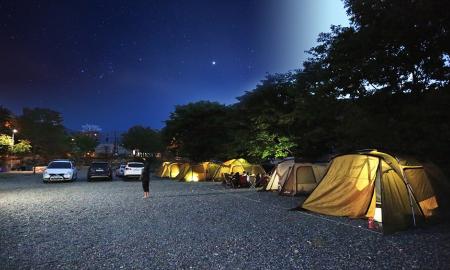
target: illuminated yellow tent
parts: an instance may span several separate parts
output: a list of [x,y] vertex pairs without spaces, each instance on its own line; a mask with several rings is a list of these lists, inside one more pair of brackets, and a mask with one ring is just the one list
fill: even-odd
[[163,178],[170,178],[174,179],[180,172],[183,168],[183,164],[182,163],[174,162],[163,162],[163,163],[158,171],[156,176]]
[[239,158],[240,159],[235,159],[229,160],[221,164],[221,165],[216,171],[213,177],[213,180],[218,181],[224,180],[224,174],[233,174],[237,172],[242,173],[245,171],[250,173],[254,175],[259,174],[264,174],[265,172],[263,168],[259,165],[255,165],[251,164],[247,161],[245,159]]
[[163,162],[158,170],[155,175],[158,177],[168,177],[168,170],[170,162]]
[[185,171],[189,169],[190,165],[189,163],[171,163],[169,166],[170,168],[168,177],[172,179],[177,180],[179,175],[185,174],[184,173]]
[[321,182],[303,204],[300,208],[323,214],[337,216],[346,216],[354,218],[361,217],[370,217],[383,224],[383,231],[388,233],[414,226],[428,218],[443,212],[440,202],[436,192],[435,184],[445,185],[448,189],[448,183],[443,178],[443,174],[439,173],[436,168],[430,170],[418,165],[412,166],[407,162],[402,162],[387,154],[373,150],[334,157],[329,167]]
[[181,181],[190,182],[194,182],[211,180],[215,172],[219,167],[220,165],[217,164],[213,162],[202,162],[204,163],[190,165],[190,166],[181,173],[179,175],[177,178]]
[[280,195],[289,195],[293,196],[299,194],[308,194],[312,192],[316,187],[321,180],[327,168],[328,163],[294,163],[289,167],[288,172],[284,174],[284,178],[281,185]]

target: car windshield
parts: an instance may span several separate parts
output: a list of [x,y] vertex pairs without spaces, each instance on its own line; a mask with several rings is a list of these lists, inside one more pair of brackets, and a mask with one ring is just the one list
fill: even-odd
[[93,163],[92,162],[91,167],[98,168],[106,168],[108,167],[108,163],[101,162],[103,163]]
[[142,163],[129,163],[128,166],[129,167],[137,168],[144,167],[144,164]]
[[47,168],[56,169],[66,169],[71,168],[71,166],[70,162],[51,162],[48,166]]

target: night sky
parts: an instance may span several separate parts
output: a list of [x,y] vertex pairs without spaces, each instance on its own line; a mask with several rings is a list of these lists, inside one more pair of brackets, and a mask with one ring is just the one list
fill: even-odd
[[136,124],[160,129],[176,105],[201,100],[210,100],[228,104],[236,102],[236,97],[253,88],[267,73],[284,72],[299,68],[306,57],[304,51],[314,46],[318,33],[328,31],[331,24],[349,25],[342,2],[338,0],[257,0],[213,1],[209,0],[161,1],[91,1],[0,1],[0,104],[17,114],[21,113],[23,107],[45,107],[61,112],[66,126],[78,131],[84,123],[97,124],[106,131],[118,130],[123,131]]

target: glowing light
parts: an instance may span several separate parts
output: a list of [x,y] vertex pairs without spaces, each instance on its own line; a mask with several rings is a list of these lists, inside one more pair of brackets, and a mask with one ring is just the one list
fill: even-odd
[[375,208],[374,220],[378,222],[382,222],[382,209],[377,207],[378,208]]
[[199,180],[199,176],[198,173],[193,172],[192,174],[191,181],[196,182],[200,181]]
[[173,164],[175,165],[171,166],[170,171],[170,178],[172,178],[176,177],[179,173],[180,172],[179,167],[177,164]]

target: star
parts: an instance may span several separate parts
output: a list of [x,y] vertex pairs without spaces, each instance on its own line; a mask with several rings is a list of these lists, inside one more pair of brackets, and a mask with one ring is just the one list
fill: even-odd
[[211,63],[213,66],[216,65],[216,61],[212,61]]

